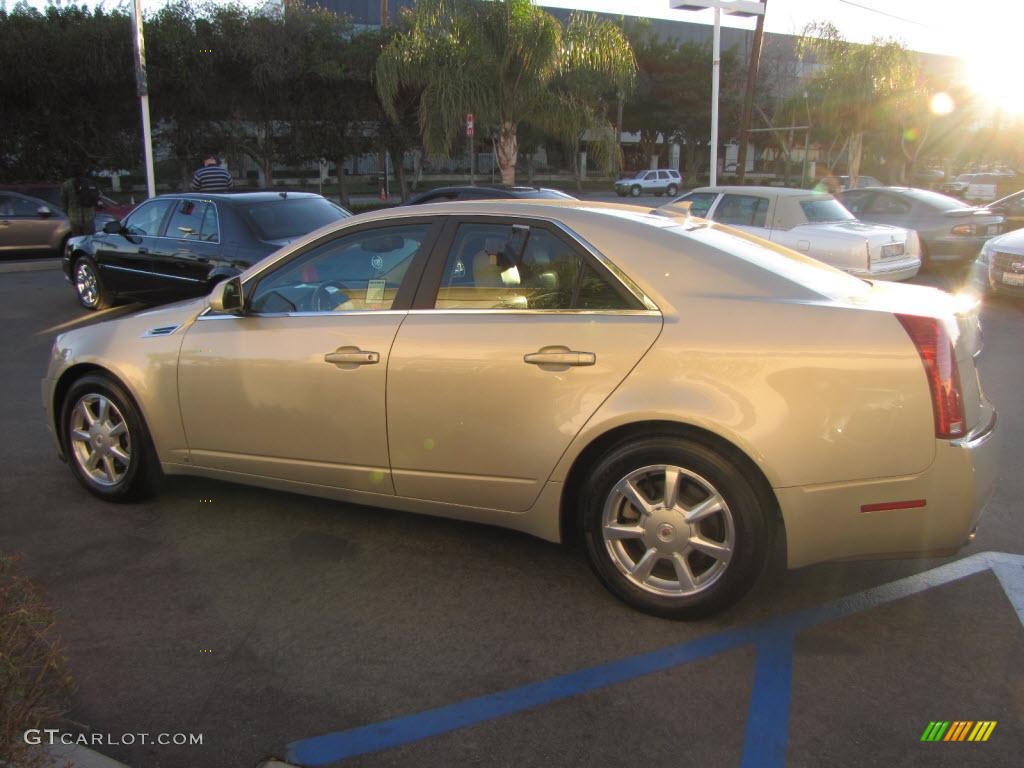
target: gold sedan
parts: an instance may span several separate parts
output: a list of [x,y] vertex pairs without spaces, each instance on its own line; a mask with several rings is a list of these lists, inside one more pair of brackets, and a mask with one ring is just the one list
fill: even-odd
[[677,212],[583,202],[500,201],[433,205],[362,215],[317,231],[216,287],[211,296],[64,333],[56,339],[41,391],[58,450],[88,491],[115,502],[153,493],[162,474],[192,474],[353,502],[495,524],[558,542],[578,531],[597,575],[612,592],[640,610],[671,617],[696,617],[733,603],[751,587],[776,536],[783,536],[791,568],[831,559],[955,551],[969,539],[994,484],[995,410],[983,397],[975,370],[976,318],[938,290],[864,281],[768,242]]

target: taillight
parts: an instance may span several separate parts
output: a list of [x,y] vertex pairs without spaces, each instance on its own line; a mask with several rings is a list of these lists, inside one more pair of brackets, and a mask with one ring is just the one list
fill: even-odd
[[951,233],[955,235],[974,235],[974,226],[971,224],[961,224],[955,226],[951,228]]
[[946,439],[960,437],[965,433],[965,423],[963,397],[957,363],[952,342],[942,322],[936,318],[902,314],[895,314],[914,344],[923,363],[931,394],[936,437]]

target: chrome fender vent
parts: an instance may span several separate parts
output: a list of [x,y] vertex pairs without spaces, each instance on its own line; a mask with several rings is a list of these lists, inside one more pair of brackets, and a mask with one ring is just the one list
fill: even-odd
[[144,338],[170,335],[180,328],[180,325],[170,325],[166,326],[162,326],[149,329],[143,335]]

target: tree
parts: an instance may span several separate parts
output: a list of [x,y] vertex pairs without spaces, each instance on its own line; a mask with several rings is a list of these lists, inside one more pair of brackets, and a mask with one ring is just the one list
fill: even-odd
[[914,62],[906,49],[897,40],[876,38],[869,46],[846,41],[831,23],[819,22],[806,27],[798,45],[801,58],[813,58],[820,69],[809,81],[808,89],[815,92],[822,122],[848,137],[848,170],[851,186],[855,185],[860,172],[865,132],[893,110],[903,94],[912,88],[915,76]]
[[121,11],[87,10],[83,7],[48,7],[44,13],[19,3],[9,14],[0,10],[0,175],[12,179],[42,180],[61,177],[71,161],[93,168],[118,168],[134,165],[139,155],[139,116],[132,66],[132,47],[129,17]]
[[567,92],[559,90],[560,81],[578,72],[594,72],[613,82],[627,81],[636,70],[632,50],[618,26],[589,15],[573,14],[565,28],[552,15],[526,0],[421,0],[410,12],[407,29],[386,46],[376,66],[377,87],[388,114],[397,117],[398,98],[403,88],[411,88],[420,93],[418,117],[424,148],[433,153],[448,153],[467,113],[478,115],[480,123],[496,126],[496,150],[503,183],[514,184],[518,149],[517,133],[520,123],[527,121],[556,135],[564,135],[574,128],[567,122]]

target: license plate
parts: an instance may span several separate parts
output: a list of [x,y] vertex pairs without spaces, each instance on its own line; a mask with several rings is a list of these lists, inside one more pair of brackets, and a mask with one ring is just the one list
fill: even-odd
[[894,244],[883,245],[881,251],[881,257],[884,259],[891,258],[902,255],[904,252],[905,247],[903,243],[892,243]]
[[1020,287],[1024,287],[1024,273],[1019,274],[1009,273],[1004,273],[1002,277],[1002,282],[1008,285]]

